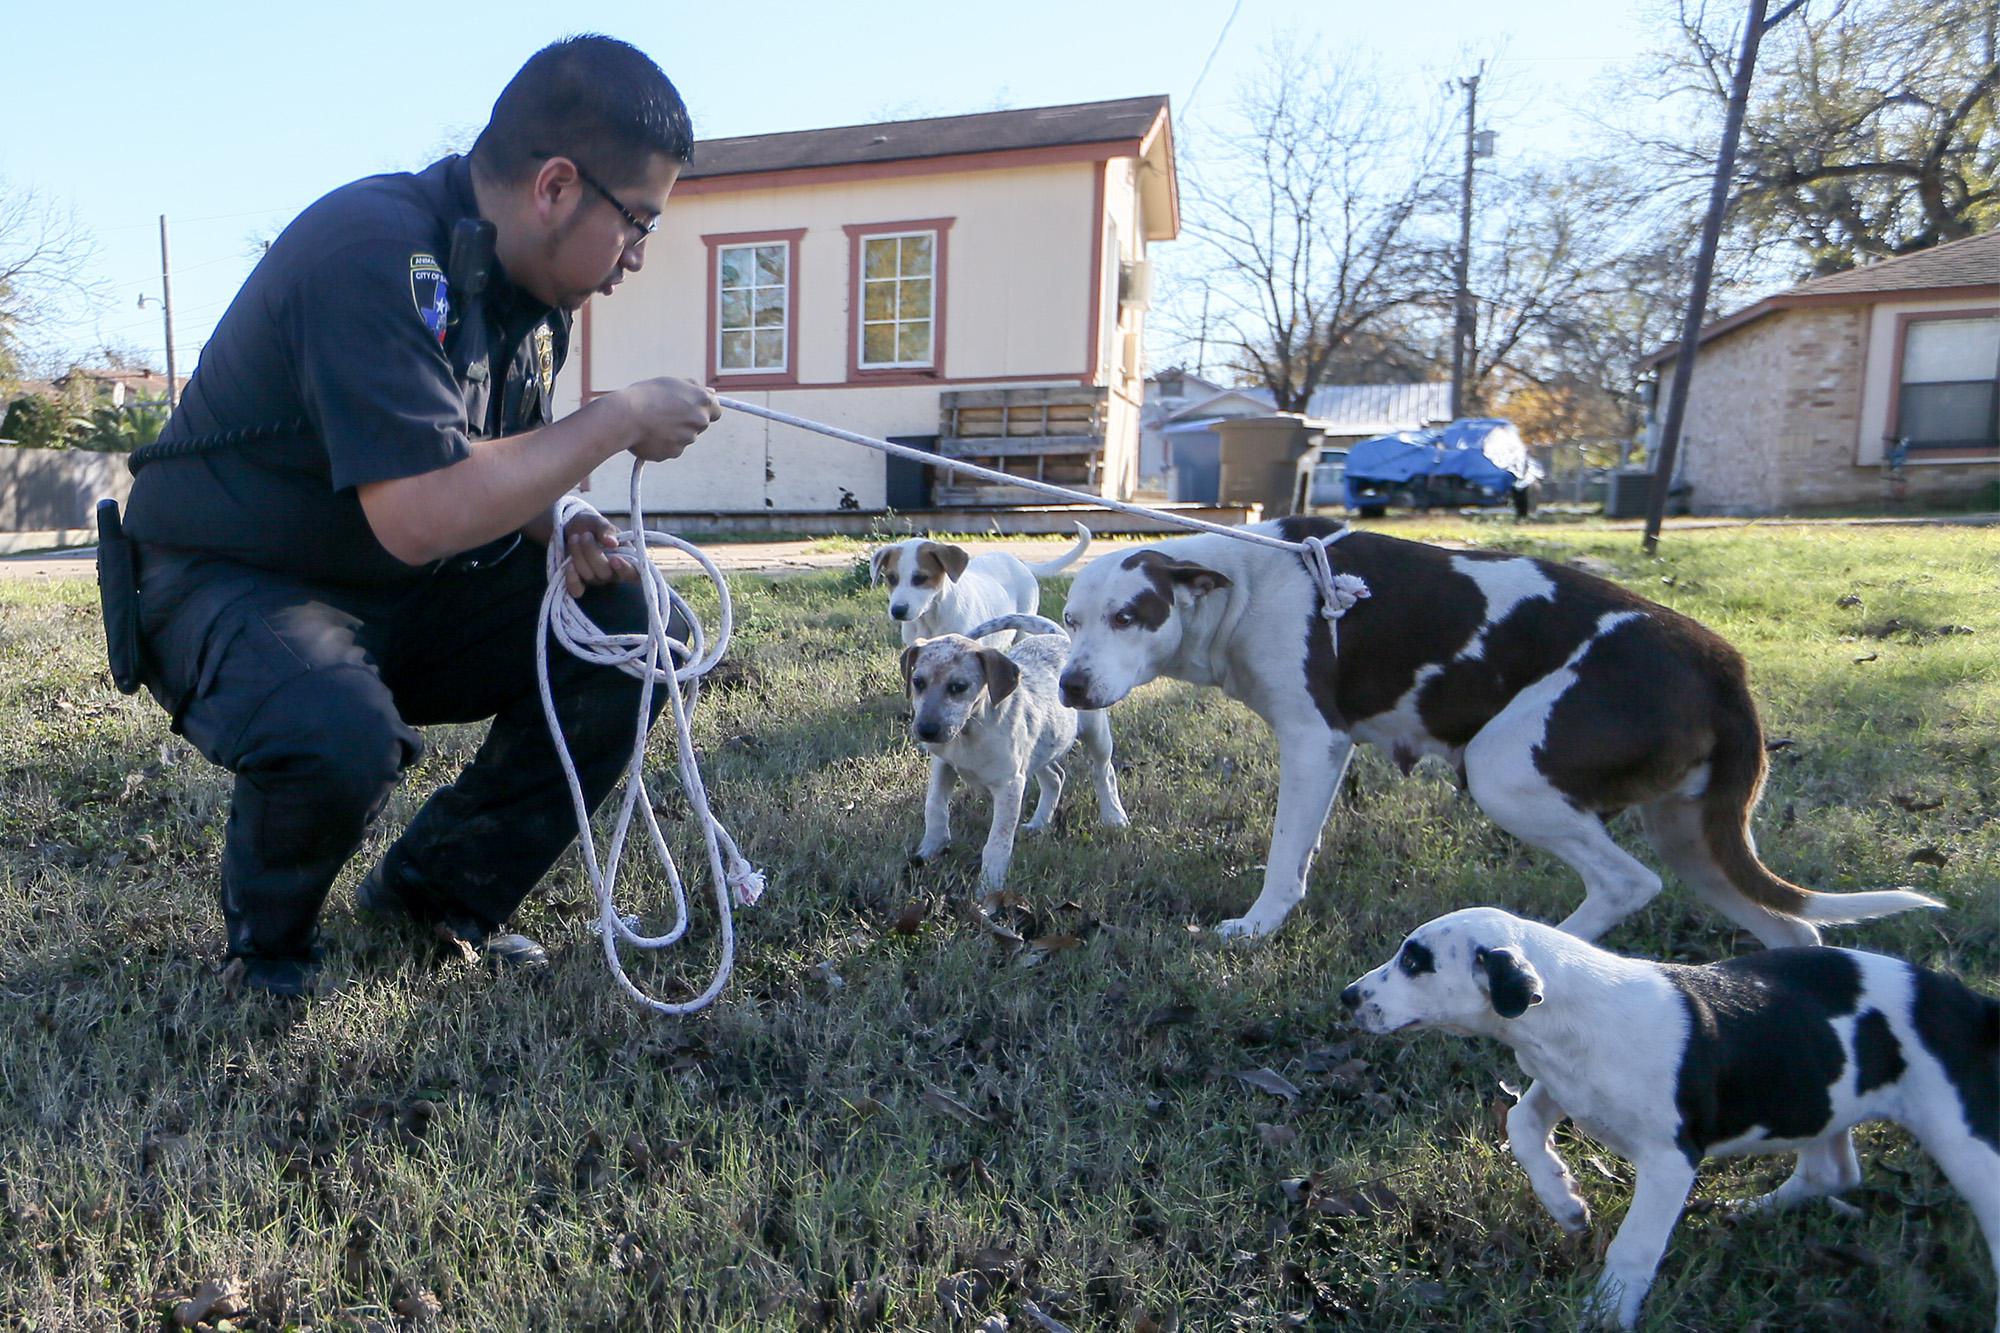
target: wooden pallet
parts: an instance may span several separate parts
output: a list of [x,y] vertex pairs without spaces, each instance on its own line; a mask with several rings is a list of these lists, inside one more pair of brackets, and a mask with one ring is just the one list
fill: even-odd
[[[1099,495],[1108,408],[1108,390],[1082,387],[1034,388],[953,392],[942,395],[938,453],[1012,475]],[[933,492],[935,502],[949,505],[1031,503],[1046,498],[1034,491],[942,473]]]

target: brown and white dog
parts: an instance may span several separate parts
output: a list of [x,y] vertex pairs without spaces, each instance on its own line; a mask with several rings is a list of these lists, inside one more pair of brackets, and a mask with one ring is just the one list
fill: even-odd
[[1411,932],[1392,959],[1347,987],[1341,997],[1362,1029],[1381,1034],[1425,1027],[1497,1039],[1510,1046],[1533,1083],[1507,1116],[1510,1144],[1539,1199],[1565,1231],[1582,1232],[1590,1213],[1550,1136],[1565,1116],[1637,1167],[1636,1194],[1610,1246],[1590,1308],[1591,1319],[1632,1328],[1704,1157],[1795,1152],[1795,1170],[1778,1189],[1734,1205],[1741,1210],[1784,1207],[1853,1188],[1862,1178],[1849,1129],[1868,1120],[1889,1120],[1908,1128],[1973,1208],[2000,1279],[2000,1002],[1953,979],[1883,955],[1833,948],[1777,948],[1706,966],[1662,964],[1615,955],[1547,926],[1488,907],[1441,916]]
[[1060,761],[1081,739],[1104,827],[1127,825],[1112,764],[1112,737],[1106,712],[1078,712],[1059,703],[1056,682],[1069,643],[1059,626],[1039,616],[1012,614],[972,627],[975,636],[1015,631],[1025,635],[1007,651],[981,646],[980,638],[954,634],[924,640],[903,650],[901,672],[914,712],[910,733],[931,756],[923,839],[911,859],[920,864],[941,855],[950,841],[949,804],[959,779],[989,793],[993,810],[981,862],[983,888],[989,893],[1004,888],[1028,781],[1038,782],[1038,801],[1027,831],[1044,829],[1052,819],[1065,782]]
[[[1074,546],[1058,559],[1031,565],[1006,552],[987,552],[975,557],[959,546],[916,537],[876,549],[870,557],[871,584],[886,584],[889,590],[888,615],[900,624],[903,643],[908,647],[919,639],[948,634],[965,634],[987,620],[1012,613],[1035,614],[1039,607],[1039,579],[1061,573],[1081,557],[1091,540],[1091,531],[1081,523],[1075,523],[1078,535]],[[1014,636],[1006,632],[991,639],[996,646],[1005,646]]]
[[[1060,685],[1067,705],[1103,709],[1159,675],[1218,686],[1259,714],[1274,730],[1281,768],[1277,815],[1260,896],[1246,913],[1219,926],[1225,936],[1274,931],[1304,895],[1310,862],[1355,742],[1383,746],[1406,771],[1425,755],[1438,755],[1457,768],[1476,803],[1505,830],[1562,858],[1584,877],[1587,897],[1561,928],[1592,940],[1655,896],[1662,880],[1609,837],[1605,817],[1635,807],[1659,855],[1705,900],[1770,946],[1817,943],[1816,923],[1851,922],[1938,903],[1912,891],[1818,894],[1781,879],[1758,860],[1748,825],[1767,770],[1763,737],[1739,654],[1697,622],[1579,570],[1524,557],[1443,548],[1356,531],[1327,548],[1336,572],[1364,579],[1371,593],[1338,620],[1338,649],[1303,561],[1294,554],[1216,534],[1183,538],[1099,557],[1075,578],[1063,616],[1073,640]],[[1291,541],[1338,531],[1337,522],[1292,517],[1255,529]]]

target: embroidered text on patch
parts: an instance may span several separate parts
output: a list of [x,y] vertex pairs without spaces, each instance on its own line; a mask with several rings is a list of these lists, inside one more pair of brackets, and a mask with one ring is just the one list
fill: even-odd
[[410,280],[412,299],[420,318],[439,344],[444,343],[450,309],[448,288],[445,273],[434,256],[426,252],[412,254],[410,261]]

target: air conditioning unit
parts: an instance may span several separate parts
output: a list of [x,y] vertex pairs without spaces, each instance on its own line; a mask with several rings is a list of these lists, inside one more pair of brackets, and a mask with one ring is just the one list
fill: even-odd
[[1134,308],[1144,310],[1150,307],[1152,284],[1152,266],[1149,260],[1121,261],[1119,276],[1119,302],[1122,307]]

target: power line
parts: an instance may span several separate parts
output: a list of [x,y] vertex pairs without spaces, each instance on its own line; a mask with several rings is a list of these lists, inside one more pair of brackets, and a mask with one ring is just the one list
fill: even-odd
[[[267,216],[287,211],[286,207],[272,207],[215,215],[206,215],[174,220],[176,226],[210,221],[225,220],[256,216]],[[156,226],[155,222],[142,224],[123,224],[97,229],[103,232],[114,232]]]
[[1183,102],[1181,112],[1183,120],[1187,117],[1196,95],[1224,41],[1229,30],[1242,6],[1242,0],[1237,0],[1229,15],[1225,20],[1197,78]]

